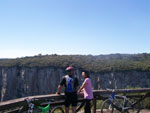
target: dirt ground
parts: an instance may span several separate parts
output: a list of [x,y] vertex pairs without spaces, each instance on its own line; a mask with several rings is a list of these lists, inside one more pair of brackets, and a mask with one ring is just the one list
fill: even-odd
[[141,110],[140,113],[150,113],[150,110]]
[[[149,110],[143,109],[145,110],[141,110],[140,113],[150,113],[150,110]],[[135,111],[130,111],[130,113],[136,113],[136,111],[134,112]],[[100,110],[97,110],[97,113],[101,113]],[[116,113],[121,113],[119,112],[113,112]]]
[[[141,110],[140,113],[150,113],[150,110],[149,110],[143,109],[145,110]],[[97,110],[97,113],[101,113],[101,111],[99,110]],[[130,113],[135,113],[137,112],[130,111]],[[84,113],[84,111],[80,112],[78,113]],[[121,113],[119,112],[113,112],[116,113]]]

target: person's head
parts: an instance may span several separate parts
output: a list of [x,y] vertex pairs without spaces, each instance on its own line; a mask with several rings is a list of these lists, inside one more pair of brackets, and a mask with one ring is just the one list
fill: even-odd
[[84,70],[83,72],[82,70],[82,77],[85,78],[89,78],[89,72]]
[[66,68],[67,74],[69,75],[73,75],[74,73],[74,68],[71,66],[70,66]]

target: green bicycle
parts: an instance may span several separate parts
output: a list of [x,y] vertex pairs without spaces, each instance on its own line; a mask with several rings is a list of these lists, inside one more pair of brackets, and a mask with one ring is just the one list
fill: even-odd
[[51,106],[52,100],[49,100],[45,103],[40,104],[34,103],[36,102],[34,101],[38,99],[33,99],[26,98],[25,101],[26,101],[28,106],[28,110],[27,110],[22,113],[64,113],[64,111],[62,107],[60,106],[53,107]]

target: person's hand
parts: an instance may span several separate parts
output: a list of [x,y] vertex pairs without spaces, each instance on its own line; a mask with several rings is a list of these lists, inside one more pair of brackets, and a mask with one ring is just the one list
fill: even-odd
[[77,93],[80,94],[81,91],[79,89]]
[[60,95],[60,92],[56,92],[57,95]]

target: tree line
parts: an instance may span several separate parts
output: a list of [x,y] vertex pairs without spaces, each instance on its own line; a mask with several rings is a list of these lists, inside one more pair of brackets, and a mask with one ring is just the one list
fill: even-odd
[[68,66],[74,66],[75,68],[84,69],[88,70],[92,72],[101,72],[120,71],[128,71],[132,70],[141,71],[150,71],[150,54],[148,53],[143,53],[141,54],[118,54],[100,55],[94,55],[96,56],[90,55],[59,55],[55,54],[49,55],[41,55],[41,54],[31,57],[27,57],[12,59],[0,59],[0,67],[11,67],[15,66],[24,67],[54,67],[65,68]]

